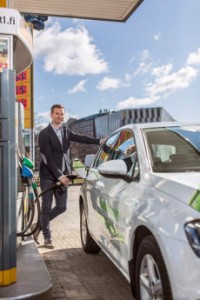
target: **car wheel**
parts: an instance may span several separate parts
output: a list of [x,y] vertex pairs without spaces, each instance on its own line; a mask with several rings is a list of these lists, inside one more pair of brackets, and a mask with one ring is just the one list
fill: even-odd
[[100,248],[91,236],[88,229],[86,214],[83,203],[80,207],[80,229],[81,241],[83,250],[87,253],[97,254],[101,250]]
[[155,240],[152,236],[147,236],[141,243],[139,248],[137,257],[136,262],[136,299],[139,300],[155,299],[156,300],[172,300],[172,295],[168,276],[164,261],[161,254],[160,250]]

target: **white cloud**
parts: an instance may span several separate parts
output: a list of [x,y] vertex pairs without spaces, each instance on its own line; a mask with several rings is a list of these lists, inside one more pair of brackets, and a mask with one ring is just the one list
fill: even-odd
[[129,86],[130,76],[129,74],[125,74],[125,79],[123,80],[118,79],[118,78],[104,77],[96,86],[96,88],[100,90],[117,89],[121,87],[124,87]]
[[125,80],[126,82],[130,82],[131,80],[131,74],[130,73],[126,73],[125,76]]
[[116,109],[118,110],[123,109],[127,109],[134,108],[140,106],[146,106],[151,104],[157,101],[159,99],[157,98],[149,98],[151,97],[144,98],[140,98],[128,97],[130,98],[121,101],[117,104]]
[[105,77],[97,84],[96,88],[100,90],[104,90],[111,89],[109,88],[115,89],[119,88],[122,84],[121,80],[120,80],[116,78],[113,78]]
[[139,64],[137,68],[134,73],[135,76],[139,74],[143,74],[147,73],[151,70],[152,66],[152,60],[149,50],[146,49],[144,50],[140,53]]
[[190,65],[200,65],[200,48],[198,48],[196,52],[190,53],[187,60],[187,64]]
[[51,121],[50,116],[50,112],[48,111],[41,113],[35,113],[34,118],[34,126],[36,133],[40,131],[42,129],[46,127],[50,122]]
[[142,61],[146,61],[150,59],[151,59],[151,57],[150,53],[148,49],[144,49],[140,54],[141,55],[141,59]]
[[87,91],[85,89],[85,83],[88,81],[86,80],[81,80],[81,81],[77,83],[79,84],[76,84],[73,88],[68,90],[69,95],[70,94],[74,94],[79,92],[83,92]]
[[36,116],[37,120],[45,120],[49,122],[50,122],[50,111],[44,111],[46,112],[36,113],[35,118]]
[[35,57],[39,57],[43,59],[44,63],[44,70],[47,72],[52,72],[56,74],[78,75],[93,74],[97,74],[108,71],[108,65],[106,61],[102,58],[102,55],[93,42],[91,37],[86,29],[83,27],[77,29],[72,27],[62,31],[59,23],[57,22],[52,25],[48,27],[43,31],[39,32],[34,32],[34,39]]
[[161,65],[163,66],[153,68],[151,73],[153,73],[151,74],[157,77],[168,75],[172,70],[173,68],[172,64],[168,64],[166,65]]
[[159,41],[161,36],[161,34],[159,33],[157,33],[153,35],[153,39],[157,41]]
[[[117,105],[117,109],[133,108],[137,106],[149,105],[154,103],[161,99],[168,97],[178,91],[189,87],[189,86],[197,77],[199,73],[199,69],[191,66],[192,65],[196,65],[196,66],[200,64],[200,48],[195,52],[189,54],[187,61],[186,60],[187,65],[181,68],[176,72],[172,72],[173,68],[173,64],[168,64],[152,68],[148,63],[148,67],[149,74],[156,77],[154,82],[150,82],[144,86],[146,94],[146,97],[140,98],[130,97],[121,101]],[[148,59],[149,55],[144,55],[143,58]],[[144,69],[146,65],[144,60]],[[144,54],[148,54],[148,52],[144,52]]]
[[177,92],[175,91],[180,90],[188,87],[191,82],[197,77],[198,71],[195,69],[189,66],[180,69],[179,71],[157,78],[153,84],[149,84],[146,88],[147,92],[153,97],[158,95],[162,95],[162,97],[167,97],[171,94]]

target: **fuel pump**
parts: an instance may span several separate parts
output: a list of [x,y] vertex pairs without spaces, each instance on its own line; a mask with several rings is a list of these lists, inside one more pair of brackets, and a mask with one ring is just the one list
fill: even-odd
[[32,35],[30,29],[19,12],[13,9],[1,8],[0,11],[0,92],[0,286],[5,286],[9,285],[17,280],[16,263],[16,209],[17,187],[16,157],[15,118],[15,103],[16,99],[15,92],[15,82],[16,74],[20,73],[31,64],[33,55]]

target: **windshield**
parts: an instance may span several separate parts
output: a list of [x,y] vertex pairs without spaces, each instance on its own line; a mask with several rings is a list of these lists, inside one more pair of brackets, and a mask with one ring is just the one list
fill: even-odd
[[151,161],[152,169],[155,172],[187,172],[200,171],[200,126],[187,126],[154,128],[144,129],[144,133],[146,138],[147,143]]

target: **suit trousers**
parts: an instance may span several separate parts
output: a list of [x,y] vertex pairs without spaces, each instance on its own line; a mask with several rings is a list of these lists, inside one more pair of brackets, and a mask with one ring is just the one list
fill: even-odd
[[[62,191],[58,188],[54,189],[52,189],[46,192],[42,195],[41,212],[41,221],[40,223],[41,227],[44,237],[44,239],[51,239],[50,221],[65,211],[66,211],[67,205],[67,196],[68,194],[67,187],[64,192]],[[40,181],[41,190],[43,191],[51,186],[56,183],[56,181],[44,179],[41,178]],[[53,200],[55,200],[55,204],[53,208],[52,209]]]

